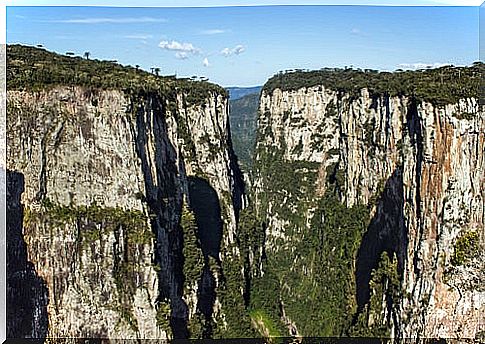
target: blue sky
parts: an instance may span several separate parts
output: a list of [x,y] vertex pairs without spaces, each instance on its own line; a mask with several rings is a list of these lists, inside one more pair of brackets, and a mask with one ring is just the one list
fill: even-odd
[[279,70],[298,68],[318,69],[324,67],[340,67],[349,66],[387,70],[445,64],[467,65],[478,60],[478,7],[312,6],[259,6],[253,7],[168,8],[65,7],[7,7],[7,43],[42,44],[48,49],[61,53],[72,51],[80,55],[89,50],[92,58],[116,60],[123,64],[139,65],[148,71],[152,67],[160,67],[163,74],[176,74],[180,76],[204,76],[224,86],[245,86],[260,85]]

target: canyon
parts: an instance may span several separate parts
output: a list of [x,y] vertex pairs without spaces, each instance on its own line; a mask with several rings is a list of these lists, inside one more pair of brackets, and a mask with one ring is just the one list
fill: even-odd
[[[269,80],[257,96],[252,94],[241,106],[245,115],[238,130],[231,129],[228,91],[205,81],[161,77],[112,63],[67,57],[30,47],[8,45],[7,136],[8,284],[7,335],[12,338],[106,338],[110,339],[286,337],[484,338],[485,332],[484,246],[485,202],[485,115],[477,93],[482,64],[436,70],[384,74],[373,71],[335,70],[278,74]],[[233,147],[233,138],[238,151],[244,151],[242,171]]]

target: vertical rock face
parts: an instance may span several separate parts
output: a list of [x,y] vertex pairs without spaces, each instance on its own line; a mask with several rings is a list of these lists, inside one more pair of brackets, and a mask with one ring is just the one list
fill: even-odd
[[484,338],[485,332],[484,245],[485,187],[485,116],[473,88],[477,77],[476,68],[449,69],[393,76],[372,72],[326,71],[322,82],[314,82],[319,73],[295,74],[295,87],[273,87],[284,75],[269,80],[261,95],[251,183],[254,198],[248,203],[229,133],[227,96],[220,86],[157,76],[107,62],[65,58],[36,48],[9,47],[7,122],[8,214],[8,331],[10,337],[94,337],[111,338],[248,337],[258,332],[264,336],[367,336]]
[[[199,289],[211,289],[213,293],[220,288],[208,266],[207,253],[198,266],[188,266],[191,260],[183,250],[184,243],[191,241],[195,243],[193,255],[203,257],[204,245],[202,232],[214,236],[215,228],[201,228],[187,234],[181,220],[183,209],[189,208],[199,217],[192,204],[198,190],[191,184],[194,179],[202,180],[213,192],[220,208],[220,246],[210,253],[216,260],[219,268],[227,255],[226,248],[234,241],[243,185],[232,151],[229,132],[226,94],[212,90],[200,91],[195,101],[192,95],[175,87],[156,92],[142,91],[130,93],[115,89],[107,90],[94,87],[58,85],[34,90],[9,89],[8,94],[8,140],[7,169],[23,174],[24,190],[15,194],[24,207],[23,227],[27,253],[23,260],[32,262],[31,274],[38,273],[38,285],[45,281],[50,301],[43,301],[48,315],[48,337],[63,337],[154,338],[183,337],[190,335],[187,329],[194,315],[201,312],[199,303],[208,302],[214,313],[213,319],[224,317],[219,299],[199,300]],[[14,244],[9,240],[9,250],[20,240],[18,232],[22,222],[21,218],[9,228]],[[29,335],[40,337],[47,328],[44,324]],[[183,273],[186,268],[196,269],[192,281]]]
[[[364,87],[357,94],[334,89],[326,84],[281,91],[280,87],[262,92],[259,112],[255,181],[255,203],[259,218],[265,225],[263,250],[266,258],[252,264],[264,264],[255,275],[275,274],[280,278],[278,294],[284,309],[278,316],[290,327],[304,335],[339,335],[331,330],[315,333],[306,325],[311,319],[298,313],[294,300],[304,303],[305,296],[292,279],[300,280],[302,284],[324,296],[311,296],[316,304],[335,306],[325,287],[317,287],[321,281],[311,276],[324,273],[324,283],[332,283],[332,263],[320,271],[313,265],[319,253],[340,251],[339,257],[351,258],[349,269],[355,276],[340,293],[348,293],[347,314],[353,314],[353,320],[344,320],[341,334],[358,333],[344,328],[356,329],[357,318],[368,310],[376,290],[376,270],[382,252],[397,256],[398,290],[390,291],[390,281],[385,282],[384,293],[378,303],[386,306],[367,316],[365,326],[373,327],[379,316],[392,335],[400,337],[475,337],[484,331],[485,293],[480,281],[484,278],[485,150],[485,115],[475,96],[469,96],[440,106],[405,95],[397,96],[372,94]],[[349,217],[358,219],[358,206],[364,206],[368,212],[363,221],[364,231],[355,230],[353,239],[343,236],[347,229],[359,227],[331,217],[337,212],[321,206],[319,201],[334,195],[348,209],[354,209]],[[339,240],[355,240],[355,244],[346,255],[344,246],[333,243],[325,226],[337,227]],[[279,271],[273,267],[285,262],[290,272]],[[315,248],[311,240],[317,240],[323,248]],[[321,319],[323,323],[334,320],[330,315]],[[462,254],[467,257],[458,263],[456,258]],[[337,261],[332,254],[325,259]]]
[[27,250],[23,236],[22,229],[23,210],[20,201],[20,197],[24,187],[24,180],[21,174],[8,171],[7,200],[8,221],[7,242],[8,242],[7,253],[7,337],[12,338],[37,338],[46,336],[48,327],[47,315],[48,292],[45,282],[38,275],[33,264],[28,261]]

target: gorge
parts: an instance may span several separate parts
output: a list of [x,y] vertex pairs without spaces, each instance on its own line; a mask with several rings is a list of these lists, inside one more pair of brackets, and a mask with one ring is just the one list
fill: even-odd
[[8,333],[9,337],[141,339],[168,338],[321,337],[485,338],[484,242],[485,208],[485,116],[478,92],[483,65],[387,73],[369,70],[333,69],[279,73],[267,81],[260,93],[247,96],[239,131],[230,127],[229,96],[224,88],[204,81],[155,75],[111,62],[61,56],[42,49],[10,44],[7,48]]

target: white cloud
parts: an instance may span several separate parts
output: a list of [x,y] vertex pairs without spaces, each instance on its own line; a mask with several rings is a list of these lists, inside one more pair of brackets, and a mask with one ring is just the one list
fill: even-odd
[[218,29],[207,29],[209,30],[204,30],[200,31],[200,34],[205,35],[212,35],[221,34],[227,32],[226,30]]
[[180,52],[190,53],[195,54],[200,52],[200,49],[194,47],[192,43],[180,42],[172,40],[173,41],[162,41],[159,43],[159,47],[166,50]]
[[148,23],[167,22],[167,20],[162,18],[144,17],[128,17],[120,18],[112,17],[114,18],[102,17],[92,17],[90,18],[78,18],[74,19],[54,20],[49,22],[63,23],[84,24],[99,24],[110,23],[117,24],[138,23]]
[[238,55],[244,52],[245,51],[245,47],[241,45],[237,45],[237,46],[231,49],[232,48],[224,48],[221,52],[222,55],[226,57],[233,55]]
[[432,63],[434,64],[424,63],[419,62],[417,63],[403,63],[398,65],[397,67],[400,69],[414,69],[412,70],[431,68],[438,68],[446,65],[450,65],[450,63]]
[[236,46],[233,50],[234,52],[234,53],[238,55],[245,51],[245,48],[241,45]]
[[362,33],[362,31],[360,29],[356,28],[352,28],[350,32],[353,35],[361,35]]
[[231,49],[230,49],[226,47],[227,48],[224,48],[221,52],[221,54],[227,57],[227,56],[231,55]]
[[189,57],[187,52],[182,51],[177,51],[179,52],[176,52],[175,56],[177,59],[184,60],[189,58],[187,57]]
[[128,35],[124,36],[124,38],[133,39],[146,40],[154,37],[153,36],[153,35],[133,34],[135,35]]
[[210,63],[209,65],[209,61],[207,57],[205,58],[204,59],[202,63],[205,67],[209,67]]

